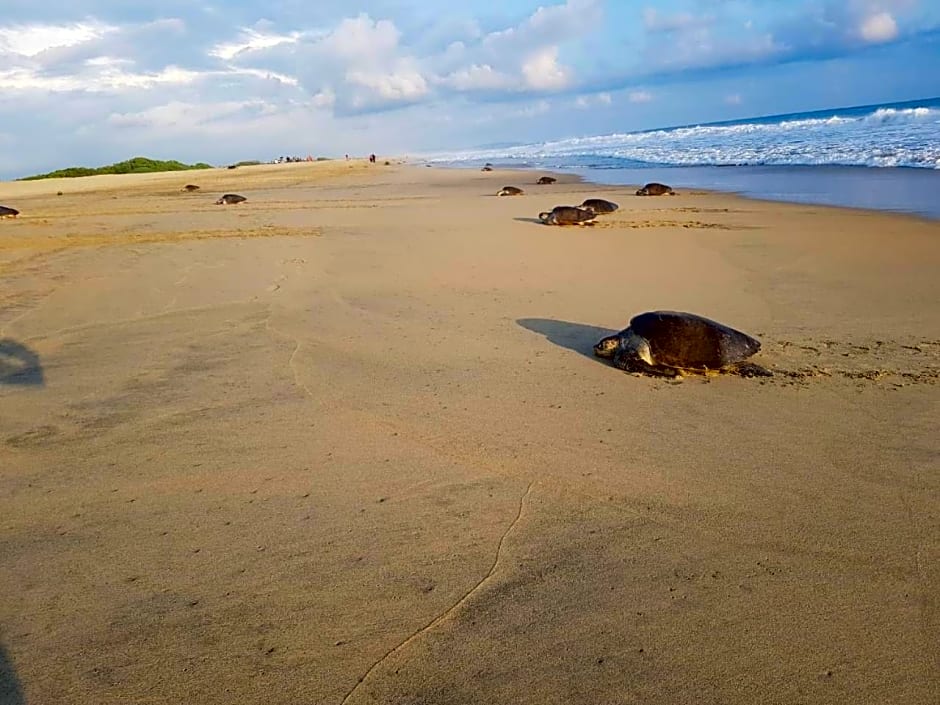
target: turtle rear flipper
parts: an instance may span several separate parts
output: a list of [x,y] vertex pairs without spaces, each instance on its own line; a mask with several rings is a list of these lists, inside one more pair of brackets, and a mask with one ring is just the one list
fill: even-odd
[[774,375],[772,371],[758,364],[750,362],[742,362],[730,367],[729,372],[746,378],[761,377],[770,377]]

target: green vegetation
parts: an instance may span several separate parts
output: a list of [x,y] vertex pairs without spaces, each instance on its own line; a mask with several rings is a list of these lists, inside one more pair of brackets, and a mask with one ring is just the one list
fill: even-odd
[[25,177],[17,180],[23,181],[56,178],[67,178],[108,174],[129,174],[192,170],[214,168],[210,165],[203,163],[188,165],[175,160],[164,161],[151,159],[143,157],[136,157],[128,160],[110,165],[95,168],[81,167],[73,167],[59,170],[44,174]]
[[240,161],[235,163],[234,166],[238,167],[247,166],[254,166],[262,164],[262,162],[257,160],[246,160]]

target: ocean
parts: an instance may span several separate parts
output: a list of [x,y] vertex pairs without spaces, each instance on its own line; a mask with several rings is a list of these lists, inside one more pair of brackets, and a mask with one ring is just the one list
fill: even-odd
[[886,210],[940,219],[940,98],[889,104],[879,104],[613,134],[429,155],[427,162],[451,166],[478,167],[487,162],[503,168],[529,168],[574,173],[596,183],[630,185],[659,180],[678,188],[700,188],[731,192],[762,199]]

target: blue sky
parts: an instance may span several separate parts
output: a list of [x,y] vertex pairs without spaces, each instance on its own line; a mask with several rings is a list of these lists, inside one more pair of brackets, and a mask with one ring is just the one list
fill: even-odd
[[121,0],[5,0],[0,47],[0,179],[71,165],[98,165],[137,155],[217,163],[282,155],[407,154],[504,142],[525,142],[862,104],[940,96],[940,3],[936,0],[555,0],[466,0],[452,3],[405,0],[342,2],[331,0],[163,0],[158,4]]

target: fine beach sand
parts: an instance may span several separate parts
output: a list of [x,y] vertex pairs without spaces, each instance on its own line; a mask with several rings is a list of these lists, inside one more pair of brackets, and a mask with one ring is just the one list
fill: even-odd
[[[940,698],[940,223],[877,213],[761,202],[698,192],[655,198],[635,198],[633,188],[592,186],[562,175],[554,186],[534,186],[538,173],[458,171],[355,161],[0,184],[0,203],[18,208],[22,217],[0,221],[0,702],[5,705],[165,703],[392,704],[936,704]],[[724,376],[675,380],[626,375],[590,355],[593,342],[649,309],[692,310],[758,336],[764,347],[754,360],[778,372],[767,380]],[[594,227],[552,228],[537,223],[538,212],[596,195],[622,204]],[[239,206],[214,206],[225,191],[249,197]],[[526,196],[496,198],[495,191],[509,184],[525,187]]]

